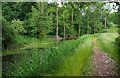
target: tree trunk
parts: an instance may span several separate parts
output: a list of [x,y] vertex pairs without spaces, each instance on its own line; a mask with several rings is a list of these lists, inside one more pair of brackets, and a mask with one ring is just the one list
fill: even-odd
[[96,33],[96,29],[95,24],[96,21],[95,20],[96,16],[95,18],[96,15],[95,12],[93,18],[94,22],[93,20],[94,26],[94,35]]
[[106,16],[105,18],[105,23],[104,24],[106,30]]
[[[73,27],[73,9],[72,12],[72,18],[71,16],[72,24],[72,29]],[[73,29],[72,31],[71,37],[73,40],[74,35],[73,37],[74,33],[73,35]]]
[[78,33],[78,38],[80,35],[80,24],[79,22]]
[[[78,39],[80,35],[80,22],[82,21],[78,22],[79,26],[78,24]],[[81,16],[79,15],[79,20],[81,20]],[[78,13],[79,14],[79,10],[77,11]]]
[[100,34],[100,20],[98,15],[98,26],[99,24],[98,28],[99,27],[98,31]]
[[94,35],[95,33],[95,18],[93,22],[94,26]]
[[42,31],[41,29],[42,33],[41,31],[42,35],[43,38],[44,34],[44,2],[42,2],[42,8],[41,6],[42,10],[41,8],[42,12]]
[[88,20],[89,22],[88,16],[86,20],[87,22],[87,34],[89,34],[89,24]]
[[58,8],[57,6],[56,15],[56,22],[57,20],[56,25],[56,33],[57,45],[58,47]]
[[73,25],[73,11],[72,14],[72,20],[71,18],[72,22],[72,27]]
[[66,38],[66,32],[65,23],[64,14],[64,10],[63,13],[63,18],[64,30],[64,41]]

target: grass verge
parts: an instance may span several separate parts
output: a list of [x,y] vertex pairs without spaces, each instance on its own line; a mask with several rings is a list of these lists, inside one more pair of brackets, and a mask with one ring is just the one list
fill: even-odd
[[117,33],[102,33],[101,35],[100,33],[97,39],[97,43],[96,41],[97,45],[98,46],[103,50],[108,53],[109,56],[113,58],[117,63],[118,61],[118,51],[117,53],[118,49],[117,51],[117,45],[115,44],[115,40],[118,35]]
[[90,63],[91,59],[90,59],[92,55],[92,50],[93,44],[92,46],[92,41],[94,37],[92,34],[92,36],[90,35],[86,35],[86,37],[84,41],[83,40],[82,44],[79,44],[78,48],[76,48],[73,55],[65,59],[64,58],[64,63],[63,64],[60,68],[60,69],[57,73],[56,75],[59,76],[80,76],[89,75],[90,73],[88,72],[91,72],[90,65],[91,67]]

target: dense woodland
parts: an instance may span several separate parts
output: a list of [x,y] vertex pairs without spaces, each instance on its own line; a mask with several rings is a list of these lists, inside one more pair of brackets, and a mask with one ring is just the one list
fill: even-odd
[[73,2],[66,3],[62,3],[62,7],[57,6],[57,3],[49,3],[45,2],[37,3],[20,2],[18,3],[12,2],[8,3],[3,3],[2,7],[3,21],[3,49],[5,49],[9,48],[9,46],[16,42],[15,37],[19,36],[17,35],[31,37],[35,37],[39,39],[41,39],[47,36],[48,35],[56,36],[56,38],[65,39],[74,39],[79,38],[79,36],[86,34],[93,34],[97,33],[106,32],[105,28],[106,29],[107,29],[116,24],[117,24],[117,13],[109,13],[109,8],[106,9],[102,7],[106,4],[104,3],[87,3],[81,2],[71,3]]
[[[119,19],[119,10],[116,12],[111,12],[112,9],[118,10],[114,7],[120,6],[120,5],[116,3],[111,9],[111,7],[110,3],[100,2],[61,2],[61,5],[56,2],[50,2],[52,3],[46,2],[3,2],[2,5],[2,43],[3,55],[7,55],[15,53],[22,50],[24,52],[28,50],[29,54],[23,56],[21,60],[23,60],[21,62],[15,61],[12,65],[10,70],[6,68],[3,71],[3,75],[14,75],[19,76],[19,75],[23,76],[50,75],[56,75],[56,71],[58,76],[59,75],[60,75],[58,70],[61,65],[65,59],[69,58],[72,55],[74,55],[74,48],[78,47],[78,45],[81,45],[79,51],[80,49],[81,55],[80,53],[81,60],[83,64],[80,63],[81,65],[81,72],[83,72],[82,67],[87,65],[83,65],[89,62],[86,61],[91,57],[92,51],[91,47],[93,46],[92,41],[93,38],[99,36],[104,36],[100,33],[114,33],[118,34],[120,25],[118,21]],[[104,41],[105,39],[102,40],[107,43],[105,44],[104,44],[103,49],[107,47],[107,51],[112,51],[109,47],[114,48],[113,52],[114,51],[117,52],[119,51],[115,51],[116,46],[116,42],[118,44],[117,47],[119,50],[120,42],[120,36],[118,37],[112,35],[112,34],[108,36],[114,40],[115,45],[108,46],[107,41]],[[115,53],[111,54],[112,57],[116,59],[116,57]],[[81,48],[83,46],[90,47],[85,49]],[[68,75],[68,73],[63,73],[62,75]],[[82,53],[83,52],[88,52],[88,54],[86,54]],[[64,71],[69,71],[71,70],[67,69]],[[103,39],[101,38],[99,38],[98,41]],[[87,40],[88,37],[88,42],[83,40]],[[103,44],[101,40],[101,45],[103,45]],[[30,61],[30,64],[28,64],[28,61]],[[44,52],[46,54],[41,54]],[[66,67],[68,63],[67,61],[66,65]],[[70,74],[73,75],[77,75],[75,74]],[[74,69],[78,69],[80,68],[76,68]],[[27,69],[30,68],[30,70]],[[73,71],[72,68],[71,71]],[[90,44],[92,45],[87,45]],[[33,52],[35,53],[30,53]],[[74,64],[76,63],[71,63]],[[5,71],[8,70],[10,71]],[[64,70],[59,70],[62,71]]]

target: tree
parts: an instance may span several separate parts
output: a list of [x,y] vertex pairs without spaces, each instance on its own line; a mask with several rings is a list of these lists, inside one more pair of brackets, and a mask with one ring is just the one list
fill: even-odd
[[70,23],[69,34],[69,39],[74,39],[75,34],[74,27],[74,6],[73,2],[69,2],[68,4],[70,15],[70,20],[71,18],[70,22],[72,23]]
[[27,33],[30,33],[30,35],[35,36],[38,38],[43,38],[43,37],[51,32],[52,32],[52,27],[53,23],[52,25],[53,21],[52,18],[53,20],[53,14],[49,11],[51,11],[49,8],[47,3],[41,2],[43,3],[37,3],[35,8],[33,5],[32,10],[32,11],[29,16],[30,17],[28,21],[29,23],[29,25],[25,28],[27,29]]
[[[31,7],[36,5],[36,3],[34,2],[29,2],[31,3],[25,2],[3,2],[2,5],[2,13],[4,17],[7,21],[11,21],[15,19],[17,20],[18,18],[21,22],[22,21],[28,18],[28,13],[31,12]],[[29,7],[28,8],[28,6],[29,6]]]

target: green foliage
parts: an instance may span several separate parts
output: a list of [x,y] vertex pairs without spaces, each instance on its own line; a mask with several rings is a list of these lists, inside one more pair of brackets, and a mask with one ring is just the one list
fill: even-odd
[[8,47],[16,42],[15,39],[16,34],[15,33],[10,23],[8,22],[7,21],[7,20],[3,18],[2,21],[2,48],[5,49],[10,48]]
[[[118,49],[120,49],[119,47],[120,47],[120,36],[116,38],[116,43],[118,44]],[[119,50],[118,50],[119,51]]]
[[[115,43],[115,38],[119,35],[115,33],[109,33],[103,34],[105,33],[101,34],[100,34],[97,40],[97,45],[101,47],[101,49],[103,49],[106,53],[107,51],[109,55],[113,58],[114,58],[117,63],[118,63],[118,54],[117,45]],[[108,45],[109,45],[109,46],[108,47]]]
[[[36,5],[36,3],[34,2],[3,2],[2,5],[2,14],[7,21],[11,21],[15,19],[19,19],[23,21],[24,20],[28,18],[28,13],[31,12],[31,7]],[[29,7],[28,8],[28,6],[29,6]]]
[[[41,3],[24,3],[18,2],[20,3],[3,3],[3,15],[8,21],[12,21],[13,27],[14,27],[16,32],[19,34],[31,36],[39,38],[43,38],[46,35],[55,35],[56,33],[56,20],[57,18],[58,20],[58,35],[62,37],[66,36],[66,39],[71,39],[79,37],[80,35],[87,34],[91,34],[101,32],[104,27],[104,17],[106,17],[110,18],[111,23],[112,22],[115,22],[115,20],[112,20],[116,14],[111,14],[108,16],[107,16],[108,12],[107,10],[103,9],[104,4],[102,3],[74,3],[70,2],[66,3],[62,3],[62,7],[59,7],[57,5],[57,3],[39,2]],[[58,18],[56,16],[56,8],[57,6],[59,8],[58,17]],[[28,8],[25,6],[29,5],[30,7]],[[7,13],[10,12],[10,14]],[[109,25],[107,27],[108,29]]]
[[21,21],[18,19],[19,20],[14,20],[10,23],[13,25],[11,25],[16,34],[24,34],[26,32],[23,26],[23,21]]
[[[71,2],[66,3],[62,3],[62,7],[58,7],[57,4],[56,2],[52,3],[44,2],[26,3],[18,2],[19,3],[14,2],[8,3],[10,2],[3,2],[2,6],[3,8],[2,15],[3,13],[3,22],[2,31],[3,35],[2,39],[3,45],[3,49],[7,49],[11,47],[14,49],[13,47],[17,48],[17,51],[23,49],[30,49],[28,52],[30,51],[32,53],[25,54],[18,62],[17,58],[12,66],[12,70],[9,70],[8,73],[4,73],[4,75],[19,76],[26,76],[47,75],[51,75],[55,73],[53,72],[58,72],[58,76],[59,74],[66,75],[78,75],[83,73],[83,69],[88,62],[88,58],[91,56],[92,50],[92,45],[91,45],[93,36],[89,38],[91,39],[87,39],[83,42],[84,38],[90,37],[88,36],[89,35],[80,37],[80,39],[76,40],[72,40],[66,41],[68,40],[59,43],[59,46],[55,47],[55,34],[58,33],[58,34],[61,38],[66,37],[63,39],[72,39],[79,38],[79,36],[86,34],[92,34],[106,32],[112,32],[112,33],[117,31],[117,29],[116,25],[120,26],[116,21],[117,21],[116,17],[117,13],[111,13],[111,14],[105,9],[103,9],[104,4],[102,3],[89,3],[79,2],[75,3]],[[101,41],[100,46],[105,47],[106,51],[110,51],[114,58],[117,55],[111,51],[115,51],[114,45],[111,45],[112,43],[113,42],[104,42],[104,41],[103,37],[99,37],[97,41]],[[65,63],[64,67],[60,70],[63,73],[59,73],[59,67]],[[107,23],[105,28],[105,18],[107,19],[106,23]],[[115,41],[119,42],[119,36]],[[57,21],[58,23],[58,32],[56,31],[57,29]],[[67,67],[70,63],[71,68]],[[78,44],[83,43],[82,46]],[[110,45],[110,49],[109,50],[108,45]],[[58,8],[58,12],[56,12],[57,8]],[[76,51],[75,48],[79,48]],[[58,18],[57,16],[58,13]],[[68,71],[67,73],[65,72]],[[108,40],[109,41],[109,37]]]
[[108,18],[109,22],[115,23],[113,24],[118,24],[118,13],[114,12],[112,13],[110,13],[108,17],[109,19]]
[[32,7],[32,13],[29,15],[31,16],[29,20],[27,20],[28,24],[27,26],[26,24],[26,30],[28,34],[29,35],[33,35],[31,36],[36,35],[37,35],[39,29],[40,32],[39,28],[38,30],[37,28],[41,22],[39,21],[40,19],[39,18],[40,14],[38,10],[36,8]]
[[19,48],[20,46],[23,47],[28,44],[32,43],[33,42],[37,43],[38,41],[38,39],[33,37],[30,37],[22,35],[17,35],[15,39],[17,43],[15,44],[17,44],[16,47],[18,44]]
[[[87,70],[85,69],[89,69],[88,68],[86,64],[89,64],[89,61],[88,61],[92,54],[92,47],[93,49],[92,41],[94,37],[95,36],[88,35],[84,35],[86,36],[82,36],[80,39],[79,43],[80,43],[74,51],[74,54],[70,56],[65,59],[63,64],[62,64],[57,72],[56,74],[55,72],[55,75],[60,76],[84,76],[83,72],[84,73],[86,74],[91,70]],[[87,71],[85,73],[85,70]]]
[[74,48],[78,45],[78,41],[80,40],[75,40],[77,41],[67,41],[63,42],[57,47],[52,46],[47,48],[43,50],[37,49],[33,50],[35,49],[31,50],[33,51],[31,55],[30,53],[28,54],[23,56],[19,62],[18,61],[18,60],[15,61],[12,67],[14,67],[12,71],[7,71],[9,72],[5,74],[4,72],[4,75],[13,76],[35,76],[50,75],[55,72],[62,63],[63,63],[64,59],[73,54]]
[[[30,17],[27,21],[25,25],[28,24],[25,28],[29,36],[30,35],[38,37],[42,37],[46,35],[47,34],[52,32],[52,28],[53,20],[52,22],[53,18],[53,14],[51,14],[49,9],[45,10],[41,8],[41,5],[42,3],[38,3],[37,6],[37,8],[33,7],[32,8],[32,12],[31,12],[29,17]],[[44,10],[45,11],[44,14],[43,14],[41,10]],[[45,7],[46,5],[43,6]],[[44,3],[42,4],[46,4]]]

